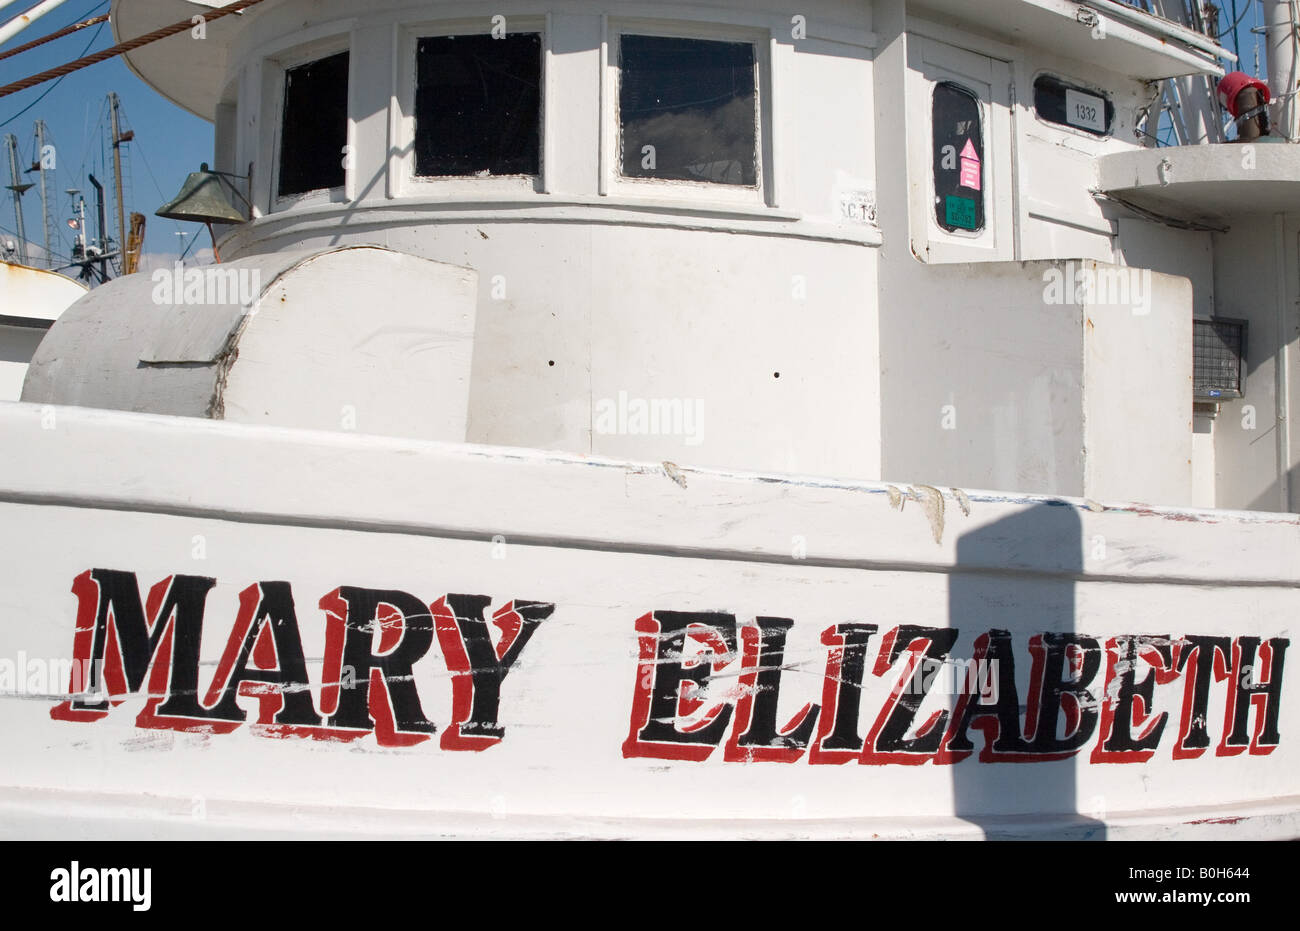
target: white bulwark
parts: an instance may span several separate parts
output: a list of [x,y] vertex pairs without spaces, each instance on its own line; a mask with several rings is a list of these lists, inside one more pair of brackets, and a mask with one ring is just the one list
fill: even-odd
[[[215,168],[237,178],[250,219],[218,230],[221,271],[165,270],[100,286],[67,312],[36,349],[20,404],[0,404],[0,543],[0,714],[10,759],[0,790],[0,831],[12,835],[207,836],[1296,838],[1300,833],[1300,693],[1284,676],[1300,583],[1300,147],[1284,141],[1291,104],[1274,107],[1276,133],[1250,145],[1226,141],[1214,89],[1228,56],[1209,36],[1113,0],[811,0],[796,12],[768,0],[701,3],[270,0],[127,54],[127,64],[164,96],[216,124]],[[195,15],[182,0],[114,0],[113,27],[123,40]]]

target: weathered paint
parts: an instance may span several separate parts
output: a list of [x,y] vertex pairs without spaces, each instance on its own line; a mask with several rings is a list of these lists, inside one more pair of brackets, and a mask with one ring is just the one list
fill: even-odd
[[98,288],[68,309],[46,336],[32,360],[22,396],[25,401],[222,419],[244,423],[341,430],[457,442],[466,439],[477,282],[475,272],[371,246],[353,246],[314,251],[278,252],[200,268],[166,268],[121,278]]
[[[1300,834],[1300,770],[1289,724],[1300,711],[1284,665],[1300,591],[1300,517],[1088,504],[1080,501],[654,466],[526,451],[388,440],[35,405],[0,405],[0,436],[22,455],[1,459],[0,656],[15,676],[0,703],[7,748],[0,826],[7,834],[56,833],[72,820],[91,834],[174,836],[241,834],[587,836],[969,836],[1276,837]],[[74,658],[111,692],[108,707],[70,688]],[[949,688],[949,672],[974,662],[969,687]],[[25,681],[57,663],[65,679]],[[947,502],[938,526],[934,495]]]

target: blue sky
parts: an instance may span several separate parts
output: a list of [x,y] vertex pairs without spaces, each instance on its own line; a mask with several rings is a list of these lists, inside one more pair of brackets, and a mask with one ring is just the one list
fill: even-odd
[[[182,240],[187,244],[201,232],[196,250],[209,245],[202,227],[154,217],[154,211],[178,192],[188,173],[212,158],[213,126],[166,101],[131,73],[119,57],[0,100],[0,137],[11,133],[18,138],[21,171],[30,166],[35,148],[34,120],[44,119],[57,150],[56,205],[52,212],[56,253],[69,254],[74,235],[64,222],[73,215],[72,200],[63,190],[74,186],[86,192],[88,216],[93,235],[93,191],[85,175],[93,173],[109,190],[108,223],[113,228],[111,150],[105,155],[108,119],[105,97],[111,90],[119,95],[126,123],[135,133],[135,140],[127,145],[127,211],[137,211],[147,216],[145,252],[157,255],[180,253],[178,229],[191,234]],[[0,84],[7,84],[114,45],[110,23],[103,23],[0,62]],[[70,0],[3,46],[0,51],[29,42],[63,27],[108,12],[108,0]],[[28,239],[39,244],[42,238],[39,194],[35,187],[23,197]],[[10,192],[3,189],[0,201],[0,231],[12,236],[15,220]],[[32,4],[22,0],[0,12],[0,20],[7,20]],[[8,159],[0,156],[0,177],[4,186],[10,185]]]

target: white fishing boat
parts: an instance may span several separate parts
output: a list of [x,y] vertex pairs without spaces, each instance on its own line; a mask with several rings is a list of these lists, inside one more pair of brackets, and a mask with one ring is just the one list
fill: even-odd
[[5,299],[0,311],[0,401],[19,401],[28,365],[39,343],[52,324],[65,309],[86,293],[85,285],[57,273],[12,262],[0,261],[0,294]]
[[12,837],[201,837],[1292,838],[1300,836],[1300,694],[1283,672],[1300,598],[1300,175],[1294,2],[1264,0],[1266,70],[1257,77],[1217,41],[1224,28],[1171,3],[1046,0],[727,0],[706,2],[315,0],[113,0],[112,24],[129,66],[161,95],[216,124],[214,157],[160,213],[210,224],[221,264],[128,275],[96,288],[64,312],[35,350],[20,401],[0,405],[0,729],[0,832]]

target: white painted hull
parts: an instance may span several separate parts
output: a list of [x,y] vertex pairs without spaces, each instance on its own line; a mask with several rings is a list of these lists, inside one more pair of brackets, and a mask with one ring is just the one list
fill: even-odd
[[[1291,734],[1300,706],[1282,663],[1300,598],[1300,516],[1182,511],[943,490],[941,507],[928,489],[639,465],[535,452],[287,430],[77,409],[0,403],[0,663],[10,663],[0,713],[7,748],[0,783],[0,832],[9,837],[476,836],[511,837],[946,837],[1275,838],[1300,836],[1300,755]],[[966,698],[1016,712],[1001,751],[984,747],[992,716],[957,727],[962,698],[933,681],[911,722],[890,741],[909,655],[880,658],[898,625],[957,632],[951,656],[972,660],[981,634],[1008,632],[999,666]],[[274,591],[292,593],[296,624],[259,644],[245,669],[287,672],[291,639],[301,645],[312,726],[271,721],[289,707],[280,693],[236,698],[246,720],[217,716],[241,639],[237,634]],[[132,623],[124,581],[130,573],[146,616],[151,588],[181,604],[138,690],[115,686],[107,710],[48,678],[76,656],[106,659],[107,681],[143,657],[94,647],[97,622],[109,643]],[[501,682],[497,731],[471,732],[481,680],[455,672],[470,624],[443,611],[457,593],[487,596],[487,618],[510,603],[493,648],[515,662]],[[411,678],[349,690],[342,659],[364,634],[373,666],[387,656],[411,659]],[[366,590],[408,594],[434,616],[379,617],[379,629],[352,615]],[[185,695],[181,629],[199,620],[182,588],[203,588],[197,691]],[[1052,700],[1052,643],[1077,634],[1080,684],[1059,675],[1058,690],[1110,699]],[[659,649],[652,630],[673,624],[670,612],[699,612],[685,659]],[[693,669],[700,679],[656,729],[659,694]],[[410,687],[431,729],[403,726],[393,696]],[[1126,752],[1119,709],[1152,678],[1152,707],[1131,709]],[[763,678],[773,659],[772,619],[789,619],[778,679]],[[745,742],[768,718],[790,738],[780,747]],[[1130,682],[1120,649],[1129,638],[1147,638]],[[707,642],[736,650],[703,667],[692,662]],[[350,700],[373,714],[360,729],[345,725]],[[1059,705],[1061,722],[1053,734],[1032,719]],[[1192,644],[1210,653],[1226,642],[1220,663],[1199,666]],[[762,703],[776,681],[776,713]],[[858,689],[848,656],[862,660]]]

